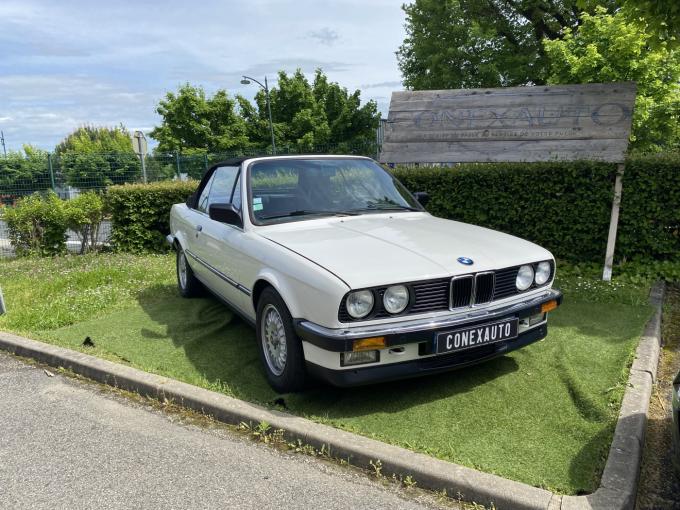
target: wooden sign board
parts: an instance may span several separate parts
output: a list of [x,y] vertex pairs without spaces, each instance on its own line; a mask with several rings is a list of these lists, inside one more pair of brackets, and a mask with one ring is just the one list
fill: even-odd
[[429,91],[403,91],[393,92],[379,161],[387,163],[523,162],[544,161],[591,160],[610,162],[623,162],[631,129],[631,121],[636,92],[635,82],[622,83],[520,87],[493,89],[472,89]]
[[142,131],[135,131],[132,135],[132,142],[134,151],[137,155],[142,157],[147,155],[148,149],[148,145],[146,137]]

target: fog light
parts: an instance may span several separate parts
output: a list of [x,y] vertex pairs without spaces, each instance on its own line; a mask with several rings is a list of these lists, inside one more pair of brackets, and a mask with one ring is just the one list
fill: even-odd
[[367,351],[349,352],[341,353],[341,366],[357,365],[362,364],[371,363],[379,361],[379,351],[375,350],[371,351]]
[[529,326],[532,326],[541,322],[545,320],[545,315],[546,314],[542,313],[540,314],[534,315],[529,318]]

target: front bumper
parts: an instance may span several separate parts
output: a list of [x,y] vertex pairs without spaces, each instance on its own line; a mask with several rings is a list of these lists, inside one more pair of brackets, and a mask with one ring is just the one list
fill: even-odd
[[514,339],[481,346],[462,351],[436,355],[436,332],[479,325],[516,316],[520,321],[541,313],[543,304],[555,300],[559,306],[562,301],[562,293],[550,288],[544,293],[529,300],[490,310],[471,310],[467,313],[426,319],[416,319],[397,323],[336,329],[328,328],[303,320],[296,321],[296,332],[302,340],[331,353],[351,352],[354,340],[381,336],[385,338],[386,349],[417,343],[419,358],[401,362],[374,364],[341,369],[331,368],[307,361],[308,370],[311,374],[336,386],[352,386],[430,374],[464,367],[500,356],[544,338],[547,334],[547,322],[522,332]]

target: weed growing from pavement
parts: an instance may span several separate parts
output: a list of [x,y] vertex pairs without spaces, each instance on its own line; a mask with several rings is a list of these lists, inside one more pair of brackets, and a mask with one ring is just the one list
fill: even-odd
[[383,477],[382,472],[382,463],[379,459],[374,462],[373,460],[369,460],[369,464],[370,464],[373,470],[373,473],[376,478],[380,479]]

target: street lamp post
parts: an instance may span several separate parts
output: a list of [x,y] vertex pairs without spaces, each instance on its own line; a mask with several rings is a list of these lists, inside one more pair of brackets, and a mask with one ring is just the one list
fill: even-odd
[[276,150],[274,133],[273,124],[270,101],[270,97],[268,85],[266,75],[264,80],[264,84],[253,78],[244,75],[241,80],[241,84],[247,85],[254,81],[257,84],[265,91],[267,108],[268,114],[270,131],[271,135],[272,148],[273,154],[276,154]]

